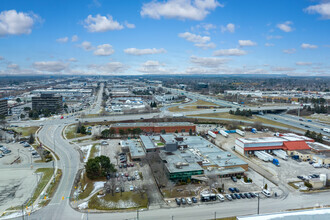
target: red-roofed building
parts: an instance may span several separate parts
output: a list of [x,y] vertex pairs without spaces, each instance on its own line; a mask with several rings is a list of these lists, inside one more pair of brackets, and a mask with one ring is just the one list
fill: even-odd
[[283,146],[285,150],[290,151],[299,150],[303,150],[310,149],[310,148],[306,142],[304,141],[285,141],[284,143],[283,141]]

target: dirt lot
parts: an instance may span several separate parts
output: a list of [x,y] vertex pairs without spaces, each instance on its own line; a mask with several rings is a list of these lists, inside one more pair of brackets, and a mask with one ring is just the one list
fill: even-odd
[[[0,180],[0,215],[7,209],[11,207],[15,207],[23,204],[32,194],[36,186],[37,181],[37,177],[34,173],[37,168],[31,167],[31,161],[39,160],[41,158],[32,158],[31,153],[28,148],[24,148],[22,144],[16,143],[12,143],[8,144],[4,143],[0,143],[8,149],[12,151],[11,153],[7,154],[2,158],[0,158],[0,173],[1,171]],[[18,151],[19,149],[20,162],[11,164],[14,161],[18,158]]]

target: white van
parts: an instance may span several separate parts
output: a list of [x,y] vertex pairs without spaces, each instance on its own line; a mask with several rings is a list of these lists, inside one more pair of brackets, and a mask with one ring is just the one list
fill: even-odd
[[222,194],[217,194],[217,198],[222,202],[226,199],[224,197]]
[[270,197],[271,195],[271,194],[268,190],[264,189],[262,191],[262,195],[263,193],[266,197]]

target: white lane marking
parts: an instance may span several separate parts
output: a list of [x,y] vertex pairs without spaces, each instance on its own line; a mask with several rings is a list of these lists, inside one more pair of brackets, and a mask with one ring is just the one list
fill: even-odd
[[84,212],[81,217],[82,220],[84,219],[84,214],[85,216]]

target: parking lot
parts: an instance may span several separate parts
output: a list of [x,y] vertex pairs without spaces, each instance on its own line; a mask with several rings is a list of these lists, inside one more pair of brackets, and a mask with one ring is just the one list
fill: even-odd
[[[35,164],[34,161],[41,158],[33,158],[29,147],[25,147],[19,143],[8,143],[0,142],[3,147],[11,152],[6,154],[2,153],[4,156],[0,160],[0,173],[1,171],[0,180],[0,215],[8,208],[22,205],[33,193],[37,183],[37,178],[41,178],[34,173],[36,169],[35,165],[38,165],[38,167],[43,164]],[[4,152],[1,149],[0,152]]]

